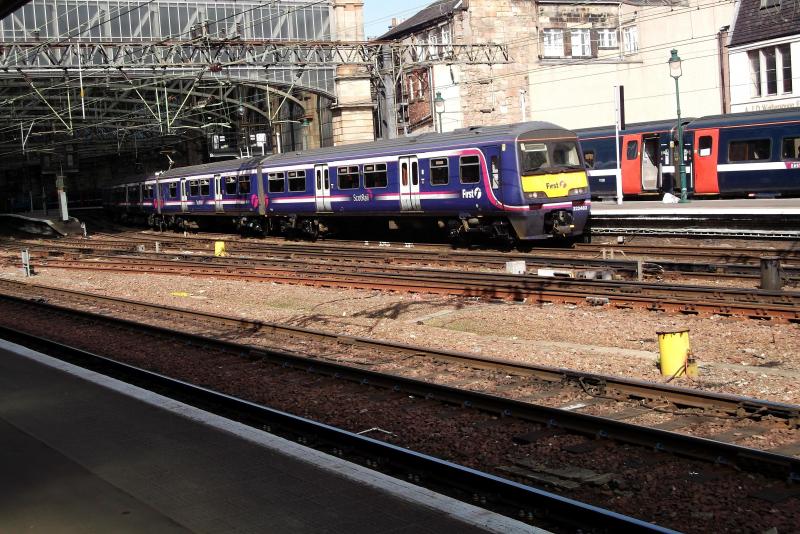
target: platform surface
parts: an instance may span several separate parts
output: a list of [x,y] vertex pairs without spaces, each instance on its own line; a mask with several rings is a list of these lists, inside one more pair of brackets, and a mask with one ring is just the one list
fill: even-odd
[[738,199],[710,200],[692,199],[687,203],[664,203],[658,200],[634,201],[623,200],[623,204],[619,205],[614,201],[593,201],[591,207],[593,215],[605,216],[628,215],[756,215],[800,215],[800,198],[778,198],[774,199]]
[[532,532],[531,527],[275,437],[0,340],[0,474],[0,532],[164,532],[419,533]]
[[0,221],[7,225],[11,225],[28,233],[39,234],[45,234],[52,233],[60,235],[82,235],[81,223],[77,218],[70,216],[66,221],[62,221],[59,210],[50,210],[46,213],[41,211],[13,213],[0,213]]

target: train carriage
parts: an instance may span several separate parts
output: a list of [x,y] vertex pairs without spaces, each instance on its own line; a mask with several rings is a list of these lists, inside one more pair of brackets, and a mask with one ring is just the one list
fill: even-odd
[[[781,110],[741,113],[684,119],[683,144],[687,191],[695,197],[800,196],[800,107]],[[677,164],[675,121],[660,121],[628,125],[619,135],[620,164],[623,195],[643,198],[677,192],[682,184],[676,172]],[[594,197],[612,197],[616,195],[617,162],[615,155],[615,131],[613,126],[577,130],[587,163],[591,190]]]
[[741,196],[795,196],[800,194],[800,108],[774,111],[745,113],[704,117],[693,121],[688,125],[685,135],[694,147],[692,157],[695,174],[694,194],[698,195]]
[[468,128],[445,134],[424,134],[420,136],[222,162],[170,170],[144,181],[145,190],[154,192],[142,203],[152,226],[183,227],[192,222],[231,220],[240,227],[267,232],[302,232],[312,236],[347,225],[377,224],[392,228],[430,229],[448,232],[455,238],[476,234],[507,241],[582,236],[589,214],[590,200],[583,158],[575,134],[549,123],[531,122],[514,125]]

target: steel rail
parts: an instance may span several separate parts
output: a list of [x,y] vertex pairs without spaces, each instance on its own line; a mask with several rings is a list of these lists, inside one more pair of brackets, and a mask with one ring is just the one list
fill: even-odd
[[130,309],[204,324],[215,323],[249,332],[261,331],[282,336],[318,339],[326,342],[371,349],[379,352],[402,354],[434,360],[451,362],[466,366],[533,378],[544,381],[568,384],[578,388],[590,387],[601,394],[654,401],[666,400],[678,407],[700,408],[743,417],[773,417],[786,421],[790,427],[800,426],[800,406],[757,399],[626,378],[530,364],[457,352],[431,349],[419,346],[330,333],[319,330],[228,316],[113,297],[0,279],[0,290],[24,292],[37,298],[70,298],[93,306],[103,303]]
[[42,266],[61,269],[167,274],[185,276],[213,276],[223,278],[309,285],[427,293],[518,301],[579,303],[599,298],[616,307],[640,307],[653,311],[669,311],[685,314],[706,313],[760,319],[777,319],[800,323],[800,293],[700,286],[672,286],[631,282],[542,278],[522,275],[392,267],[360,267],[358,272],[335,266],[299,264],[293,267],[287,262],[268,268],[264,266],[252,268],[235,265],[162,260],[121,259],[114,256],[110,261],[87,261],[50,259]]
[[368,463],[372,468],[400,478],[415,474],[424,485],[469,502],[477,495],[484,498],[488,506],[513,517],[518,512],[529,512],[546,524],[586,529],[592,532],[645,532],[673,533],[673,530],[551,493],[540,489],[367,437],[199,386],[36,336],[0,326],[0,334],[10,341],[43,351],[48,355],[157,393],[172,399],[285,438],[310,444],[316,449],[363,464]]
[[[396,250],[383,248],[358,249],[325,245],[315,246],[303,246],[261,245],[253,247],[248,244],[227,245],[228,254],[234,254],[253,259],[264,256],[296,259],[300,257],[333,260],[343,263],[349,261],[362,263],[368,260],[385,264],[406,264],[425,263],[452,264],[471,267],[481,266],[487,268],[504,269],[507,262],[518,260],[525,261],[527,266],[552,267],[564,269],[609,269],[618,272],[627,272],[631,277],[638,273],[639,261],[627,259],[602,259],[565,257],[565,255],[495,254],[484,254],[452,251],[444,253],[407,249],[398,254]],[[643,262],[645,269],[674,273],[685,273],[698,278],[723,278],[756,280],[760,278],[760,266],[741,263],[720,264],[654,260]],[[25,245],[34,250],[52,250],[77,251],[83,254],[93,254],[99,251],[118,251],[137,252],[136,247],[128,242],[117,245],[93,242],[89,245],[83,242],[63,244],[59,242],[45,245]],[[787,281],[800,280],[800,265],[783,265],[782,274]],[[211,246],[187,246],[183,242],[180,246],[181,251],[210,252]],[[154,255],[153,251],[138,252],[142,254]]]
[[279,366],[381,388],[495,414],[501,417],[512,417],[538,424],[554,430],[562,430],[596,439],[605,439],[647,448],[655,451],[717,464],[792,481],[800,479],[800,459],[723,442],[652,428],[639,426],[616,420],[523,402],[496,396],[348,366],[341,364],[316,360],[311,361],[306,357],[273,349],[255,348],[201,335],[174,331],[165,328],[83,312],[74,313],[71,309],[45,303],[28,301],[23,304],[61,314],[76,315],[99,322],[111,323],[144,332],[149,335],[182,339],[191,344],[207,347],[214,347],[272,363]]

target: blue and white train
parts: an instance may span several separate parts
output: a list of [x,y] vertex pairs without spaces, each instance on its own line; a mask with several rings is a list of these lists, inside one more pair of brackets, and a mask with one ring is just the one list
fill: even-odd
[[[741,113],[684,119],[683,147],[688,191],[696,197],[800,196],[800,107],[782,110]],[[680,188],[680,181],[675,172],[677,159],[675,121],[657,121],[629,125],[619,135],[621,175],[623,194],[642,198],[672,193]],[[617,166],[614,125],[577,131],[587,164],[591,190],[594,197],[613,197],[616,193]]]
[[590,211],[590,197],[583,157],[575,133],[546,122],[529,122],[513,125],[467,128],[444,134],[434,134],[213,163],[170,170],[137,182],[118,185],[106,191],[104,203],[111,213],[121,217],[147,219],[153,227],[185,228],[189,225],[231,221],[241,230],[278,234],[301,233],[311,237],[346,226],[380,225],[384,228],[442,231],[457,239],[480,235],[507,242],[522,242],[553,238],[577,238],[583,235]]

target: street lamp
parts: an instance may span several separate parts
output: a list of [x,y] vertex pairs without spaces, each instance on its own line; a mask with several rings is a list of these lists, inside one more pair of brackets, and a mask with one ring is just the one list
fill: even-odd
[[676,49],[672,49],[670,58],[668,62],[670,70],[670,76],[674,78],[676,89],[677,115],[677,148],[681,190],[680,202],[684,203],[688,202],[686,176],[683,148],[683,132],[680,108],[679,85],[678,79],[682,74],[681,60]]
[[445,101],[440,92],[436,92],[436,95],[434,99],[434,105],[435,111],[438,117],[438,126],[439,124],[438,132],[443,134],[442,119],[442,115],[445,110]]

